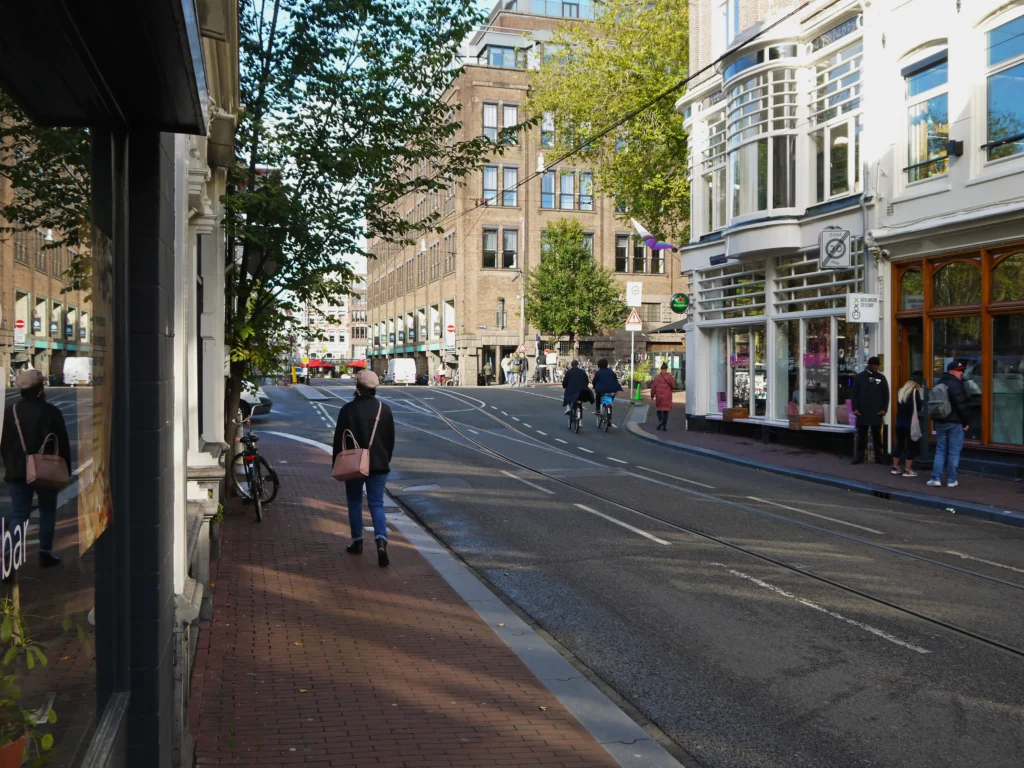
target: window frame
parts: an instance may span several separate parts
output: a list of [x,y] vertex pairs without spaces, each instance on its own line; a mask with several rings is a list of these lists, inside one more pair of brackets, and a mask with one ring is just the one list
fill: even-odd
[[[482,244],[481,259],[482,269],[498,269],[498,263],[500,228],[492,227],[485,227],[482,231]],[[488,235],[493,235],[494,239],[494,248],[490,250],[487,249],[487,241]],[[492,254],[492,264],[488,267],[487,260],[488,253]]]
[[[617,274],[629,274],[630,260],[631,256],[630,249],[630,236],[627,234],[615,234],[615,257],[614,272]],[[621,257],[622,269],[619,267]],[[620,258],[620,248],[622,248],[622,254]]]
[[[585,212],[592,212],[594,208],[593,181],[593,173],[588,171],[580,171],[577,185],[578,193],[578,210]],[[589,192],[583,193],[585,187]]]
[[[908,165],[902,169],[904,182],[908,187],[948,176],[950,160],[948,150],[944,147],[941,154],[911,163],[911,154],[912,141],[911,110],[927,105],[934,99],[944,97],[946,104],[946,139],[948,145],[950,128],[949,111],[949,64],[948,49],[945,45],[930,48],[916,55],[913,62],[903,67],[901,73],[904,83],[904,133],[906,150],[905,155]],[[929,89],[912,95],[909,93],[911,78],[929,71],[943,64],[946,69],[946,77],[944,82]],[[934,168],[936,172],[914,178],[914,172]]]
[[[559,210],[576,210],[576,175],[575,171],[569,170],[559,170],[558,175],[558,202]],[[571,185],[569,191],[565,192],[565,180],[570,179]],[[567,199],[569,204],[565,205]]]
[[[499,130],[499,113],[500,103],[486,101],[482,103],[482,135],[493,143],[497,143]],[[488,125],[488,116],[489,110],[492,114],[492,125]]]
[[[1024,49],[1022,52],[993,64],[988,64],[987,56],[984,63],[985,69],[984,87],[985,91],[984,103],[985,117],[985,142],[980,148],[985,151],[985,164],[1004,162],[1014,159],[1024,158],[1024,131],[993,141],[990,134],[989,117],[991,88],[990,83],[993,77],[1018,67],[1024,67]],[[985,50],[989,51],[991,47],[990,37],[992,33],[1007,25],[1024,19],[1024,13],[1017,13],[1012,17],[1000,16],[998,24],[993,24],[984,30]],[[1020,150],[1000,157],[993,157],[992,152],[1002,147],[1019,144]]]
[[[541,176],[541,189],[540,206],[542,210],[556,210],[556,170],[547,170]],[[547,186],[550,181],[550,191],[545,191],[545,186]],[[546,200],[549,204],[545,204]]]
[[[501,207],[518,207],[518,166],[514,165],[503,165],[501,168],[501,182],[502,186],[501,195]],[[509,178],[510,174],[515,177],[510,182]]]

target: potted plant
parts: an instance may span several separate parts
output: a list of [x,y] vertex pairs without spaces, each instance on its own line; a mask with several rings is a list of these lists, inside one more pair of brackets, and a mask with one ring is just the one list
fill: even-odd
[[[21,689],[18,683],[20,676],[14,669],[23,664],[30,672],[38,665],[46,665],[47,659],[39,647],[28,634],[22,616],[15,603],[8,597],[0,600],[0,650],[4,651],[2,658],[2,674],[0,678],[0,768],[20,768],[27,748],[31,743],[38,757],[53,747],[53,735],[40,733],[35,727],[40,721],[38,713],[24,708],[21,702]],[[42,722],[56,723],[56,713],[50,708]]]

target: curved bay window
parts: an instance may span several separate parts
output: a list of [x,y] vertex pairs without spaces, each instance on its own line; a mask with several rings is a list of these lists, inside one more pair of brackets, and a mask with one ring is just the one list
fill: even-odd
[[1009,249],[944,257],[900,265],[895,284],[898,293],[896,333],[897,377],[902,381],[916,368],[933,382],[940,377],[951,359],[965,363],[964,383],[972,416],[966,439],[978,446],[1009,447],[1024,451],[1024,245]]
[[[729,102],[726,120],[729,153],[728,160],[732,189],[732,217],[738,217],[769,210],[791,208],[796,205],[795,188],[796,68],[784,67],[758,73],[729,86]],[[774,46],[770,51],[780,50],[779,59],[796,55],[795,46]]]

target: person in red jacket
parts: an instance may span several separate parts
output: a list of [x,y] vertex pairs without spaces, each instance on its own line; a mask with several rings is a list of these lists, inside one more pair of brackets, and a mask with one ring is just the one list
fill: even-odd
[[661,367],[661,371],[654,379],[651,385],[651,395],[654,400],[658,418],[658,430],[667,431],[667,422],[669,414],[673,407],[673,392],[676,382],[674,377],[669,373],[667,364],[663,363]]

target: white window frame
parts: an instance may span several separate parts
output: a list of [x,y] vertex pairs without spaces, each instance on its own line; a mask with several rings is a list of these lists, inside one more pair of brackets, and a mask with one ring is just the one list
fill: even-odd
[[[1003,157],[992,158],[990,154],[992,148],[987,145],[991,140],[988,134],[989,88],[990,79],[994,76],[1013,68],[1024,65],[1024,52],[1016,56],[989,66],[987,57],[982,61],[985,68],[984,91],[984,130],[985,143],[983,147],[985,164],[1005,163],[1024,158],[1024,147],[1019,151]],[[999,16],[998,22],[987,26],[984,31],[983,41],[986,51],[988,51],[989,41],[989,35],[996,30],[1005,25],[1020,19],[1024,14],[1018,12],[1011,16]],[[1012,142],[1024,145],[1024,138],[1019,142]]]
[[[947,53],[947,78],[945,83],[912,96],[907,95],[906,90],[911,75],[903,75],[904,94],[903,157],[907,165],[901,174],[903,184],[907,187],[923,184],[947,177],[949,170],[949,159],[948,152],[934,159],[944,158],[946,161],[944,170],[924,177],[912,180],[913,172],[910,155],[910,110],[940,96],[946,96],[947,121],[949,118],[949,99],[948,54],[946,46],[942,45],[919,52],[913,58],[904,68],[909,68],[915,62],[922,61],[940,53]],[[931,166],[917,166],[923,170]],[[939,166],[940,162],[933,162],[932,165]],[[947,130],[951,123],[947,122]]]
[[[812,85],[809,95],[809,124],[807,129],[808,151],[808,169],[812,184],[808,196],[808,205],[813,206],[859,193],[863,188],[857,149],[860,135],[863,129],[864,47],[863,37],[850,34],[819,50],[810,65]],[[851,82],[851,93],[844,101],[832,103],[826,98],[827,107],[815,112],[818,101],[819,86],[817,82],[819,64],[859,45],[861,49],[850,57],[828,67],[826,71],[829,75],[844,66],[847,61],[853,60],[852,68],[858,72],[859,92]],[[851,182],[847,191],[832,193],[831,164],[829,160],[829,150],[832,145],[832,133],[841,127],[846,127],[848,144],[847,177]],[[817,180],[816,153],[813,137],[821,131],[825,157],[822,170],[822,199],[818,199],[816,188]],[[854,108],[844,112],[843,107],[856,101],[860,102]],[[825,114],[834,109],[838,112],[834,117],[822,119]],[[831,81],[826,78],[825,87]],[[840,91],[847,89],[839,86]]]
[[500,105],[495,102],[483,102],[482,107],[482,116],[483,136],[495,144],[498,140],[499,128],[498,118]]

